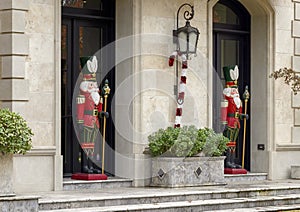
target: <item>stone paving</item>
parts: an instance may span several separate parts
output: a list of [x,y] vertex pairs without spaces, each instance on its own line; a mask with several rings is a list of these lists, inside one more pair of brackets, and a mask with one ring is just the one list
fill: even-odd
[[[98,187],[95,189],[88,188],[71,190],[47,192],[38,192],[22,194],[6,199],[25,199],[31,196],[38,197],[38,204],[39,209],[29,211],[41,211],[45,212],[54,210],[63,212],[74,211],[86,212],[97,211],[179,211],[260,211],[300,211],[300,180],[281,180],[271,181],[266,180],[262,181],[229,182],[225,185],[219,186],[184,187],[178,188],[140,187]],[[16,208],[22,208],[17,205],[14,210],[10,205],[12,204],[4,202],[0,208],[10,208],[13,210],[6,210],[14,212]]]

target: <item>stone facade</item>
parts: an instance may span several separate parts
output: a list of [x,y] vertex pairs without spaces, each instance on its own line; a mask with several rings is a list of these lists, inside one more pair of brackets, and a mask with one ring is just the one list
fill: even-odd
[[[128,38],[126,51],[132,53],[129,59],[117,61],[116,72],[116,113],[115,117],[116,133],[116,175],[135,179],[135,185],[147,185],[151,176],[150,170],[151,164],[150,159],[142,153],[147,143],[147,136],[159,128],[173,125],[176,105],[174,98],[174,69],[167,66],[167,60],[175,47],[171,39],[172,31],[175,27],[175,18],[177,10],[181,4],[186,2],[194,5],[195,16],[191,23],[201,31],[197,57],[193,57],[189,64],[186,100],[183,113],[183,124],[194,124],[200,127],[212,127],[213,69],[213,53],[212,8],[219,0],[175,0],[171,3],[167,0],[116,0],[116,20],[117,58],[121,58],[122,39]],[[58,190],[62,189],[62,180],[61,131],[60,127],[61,119],[60,39],[61,11],[60,1],[48,0],[1,0],[0,7],[0,90],[6,92],[0,92],[0,106],[9,108],[22,114],[34,131],[33,148],[26,156],[14,156],[14,186],[16,192]],[[251,172],[267,172],[270,179],[285,179],[290,177],[291,165],[298,165],[300,146],[300,95],[293,96],[288,86],[268,78],[271,72],[282,67],[291,67],[298,71],[300,70],[300,2],[287,0],[239,0],[251,14],[251,110]],[[266,147],[264,151],[256,149],[258,144],[262,144]],[[125,81],[129,87],[121,93]],[[125,95],[130,101],[126,102]]]
[[[15,155],[14,160],[14,192],[30,191],[40,191],[60,189],[62,186],[62,174],[60,150],[60,143],[54,126],[59,127],[60,121],[56,119],[59,115],[60,110],[56,110],[55,102],[60,103],[55,99],[60,87],[55,84],[56,66],[60,60],[56,59],[60,57],[55,51],[60,42],[54,43],[60,28],[60,17],[59,8],[57,1],[46,1],[26,0],[22,1],[14,0],[5,0],[0,2],[0,15],[1,29],[0,40],[2,47],[0,51],[1,61],[1,74],[0,87],[2,91],[0,95],[1,107],[8,108],[21,114],[28,122],[34,133],[33,142],[33,148],[29,153],[24,156]],[[58,24],[59,28],[55,28]]]

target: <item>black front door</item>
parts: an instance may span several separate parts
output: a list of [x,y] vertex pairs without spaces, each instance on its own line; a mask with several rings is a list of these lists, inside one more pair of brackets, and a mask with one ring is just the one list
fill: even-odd
[[[215,5],[214,10],[214,19],[213,30],[214,41],[213,45],[214,53],[214,67],[216,72],[214,75],[214,83],[213,87],[214,91],[213,112],[213,121],[214,129],[219,132],[223,131],[224,127],[220,122],[220,106],[223,96],[222,92],[225,86],[225,81],[223,73],[223,66],[231,66],[238,65],[239,71],[238,87],[240,96],[243,101],[243,94],[245,90],[245,86],[249,86],[249,91],[251,90],[250,83],[250,15],[240,3],[234,0],[220,0],[218,4]],[[245,162],[245,168],[250,171],[250,122],[248,119],[246,126]],[[237,142],[236,157],[236,164],[242,164],[242,155],[244,126],[244,122],[241,120],[241,126]],[[251,110],[249,102],[247,108],[247,113],[251,116],[250,112]],[[243,107],[246,105],[243,102]]]
[[[99,50],[106,45],[114,41],[114,16],[112,12],[105,11],[105,8],[110,11],[114,10],[114,1],[106,1],[94,0],[89,4],[85,5],[84,1],[62,1],[62,24],[61,33],[62,43],[61,47],[62,53],[61,77],[62,83],[62,89],[61,93],[62,103],[62,152],[64,159],[64,176],[70,176],[71,173],[80,172],[81,166],[82,151],[75,133],[73,125],[73,121],[72,112],[74,117],[74,102],[73,98],[74,92],[78,92],[75,87],[82,68],[80,65],[80,57],[87,56],[92,56],[96,54],[101,64],[107,63],[108,56],[99,53]],[[102,71],[102,64],[100,70],[97,74],[97,80],[100,87],[102,84],[101,79],[108,79],[112,90],[111,97],[114,91],[114,69]],[[109,117],[107,121],[107,144],[114,150],[114,131],[112,121]],[[106,156],[106,169],[110,170],[114,170],[114,157],[112,150]],[[95,150],[96,159],[101,161],[101,150]],[[114,52],[110,52],[109,59],[114,61]],[[108,112],[111,112],[113,105],[108,105]],[[109,98],[108,104],[111,104],[111,98]]]

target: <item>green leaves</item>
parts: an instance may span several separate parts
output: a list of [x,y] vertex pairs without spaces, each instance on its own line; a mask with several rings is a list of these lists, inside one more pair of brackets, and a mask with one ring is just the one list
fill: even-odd
[[204,146],[203,147],[203,153],[207,156],[220,156],[226,151],[227,147],[227,145],[226,145],[229,141],[229,139],[221,134],[222,133],[216,134],[216,133],[212,131],[207,137],[207,141],[206,141]]
[[229,140],[221,134],[216,134],[212,129],[206,128],[197,129],[195,126],[191,125],[192,126],[185,126],[181,128],[175,128],[169,127],[165,130],[161,129],[154,133],[148,137],[149,145],[150,152],[152,156],[169,156],[186,157],[190,157],[198,154],[202,152],[207,156],[220,156],[226,151]]
[[32,139],[33,134],[31,130],[27,125],[26,121],[18,114],[10,111],[7,109],[0,109],[0,152],[2,152],[12,154],[24,154],[29,150],[32,148]]

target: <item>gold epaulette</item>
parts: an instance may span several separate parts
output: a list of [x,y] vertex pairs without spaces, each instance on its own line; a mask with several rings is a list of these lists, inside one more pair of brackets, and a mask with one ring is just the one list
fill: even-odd
[[76,100],[77,100],[77,104],[84,104],[85,102],[85,96],[83,95],[79,95]]

